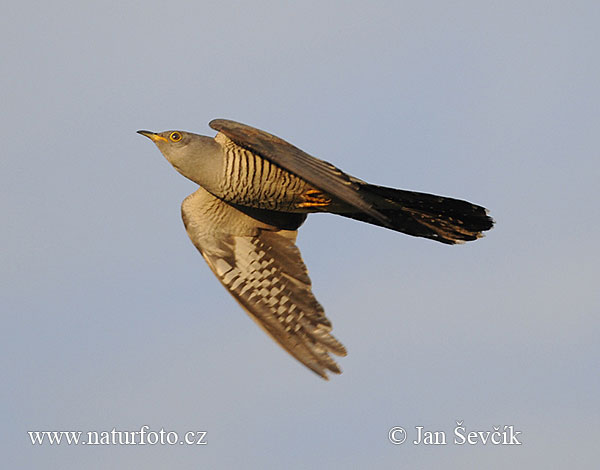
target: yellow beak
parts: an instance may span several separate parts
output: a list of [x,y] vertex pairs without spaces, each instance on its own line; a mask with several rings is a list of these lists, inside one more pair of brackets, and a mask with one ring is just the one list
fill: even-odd
[[147,137],[151,139],[154,142],[163,141],[167,142],[166,138],[155,133],[150,131],[142,130],[138,130],[137,133]]

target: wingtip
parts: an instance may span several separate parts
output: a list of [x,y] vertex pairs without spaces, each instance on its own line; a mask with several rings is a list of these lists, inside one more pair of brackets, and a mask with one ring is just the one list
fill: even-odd
[[342,370],[338,367],[334,369],[334,368],[326,366],[328,371],[323,370],[319,370],[311,369],[314,373],[324,380],[326,381],[330,381],[330,377],[326,373],[329,372],[334,374],[341,375],[342,374]]

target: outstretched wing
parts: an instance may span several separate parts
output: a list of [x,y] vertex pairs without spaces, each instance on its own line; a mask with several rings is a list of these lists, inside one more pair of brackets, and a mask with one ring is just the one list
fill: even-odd
[[374,207],[373,203],[365,198],[365,194],[359,191],[360,185],[357,180],[328,162],[315,158],[284,140],[266,132],[238,122],[222,119],[216,119],[209,123],[210,127],[222,133],[238,145],[266,159],[305,180],[315,187],[329,194],[371,216],[380,222],[386,227],[391,228],[391,224],[389,218]]
[[215,197],[200,187],[196,192],[186,198],[182,204],[182,217],[189,237],[220,281],[256,322],[289,353],[320,376],[327,379],[326,370],[340,374],[341,370],[329,354],[346,355],[346,349],[330,334],[332,327],[321,306],[312,293],[310,279],[298,249],[294,244],[297,231],[281,230],[265,221],[265,216],[258,220]]

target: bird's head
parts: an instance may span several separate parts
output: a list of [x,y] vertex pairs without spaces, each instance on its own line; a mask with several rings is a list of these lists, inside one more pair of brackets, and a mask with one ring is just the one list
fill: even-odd
[[222,154],[220,146],[212,138],[178,130],[172,130],[156,133],[151,131],[139,130],[138,133],[152,140],[157,146],[166,159],[184,176],[200,185],[204,185],[202,174],[217,168],[222,160]]
[[143,130],[139,130],[137,133],[147,137],[152,140],[171,164],[181,159],[186,152],[186,147],[188,146],[194,135],[187,132],[176,130],[164,131],[159,133]]

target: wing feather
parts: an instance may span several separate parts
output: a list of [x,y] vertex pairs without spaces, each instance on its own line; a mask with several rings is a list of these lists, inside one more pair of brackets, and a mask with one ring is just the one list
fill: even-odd
[[365,198],[365,194],[359,191],[360,183],[355,179],[330,163],[316,158],[310,155],[286,141],[266,132],[238,122],[224,119],[216,119],[209,123],[210,127],[222,133],[236,144],[266,159],[305,180],[317,188],[347,203],[380,221],[385,226],[391,229],[391,223],[388,217],[374,207],[372,203]]
[[294,243],[296,231],[278,229],[267,224],[263,217],[260,221],[251,217],[200,188],[185,199],[182,205],[182,215],[188,235],[220,281],[254,320],[291,355],[322,377],[327,379],[326,371],[341,373],[340,369],[329,354],[346,355],[345,347],[331,335],[331,323],[326,317],[323,309],[312,293],[310,279],[299,250]]

